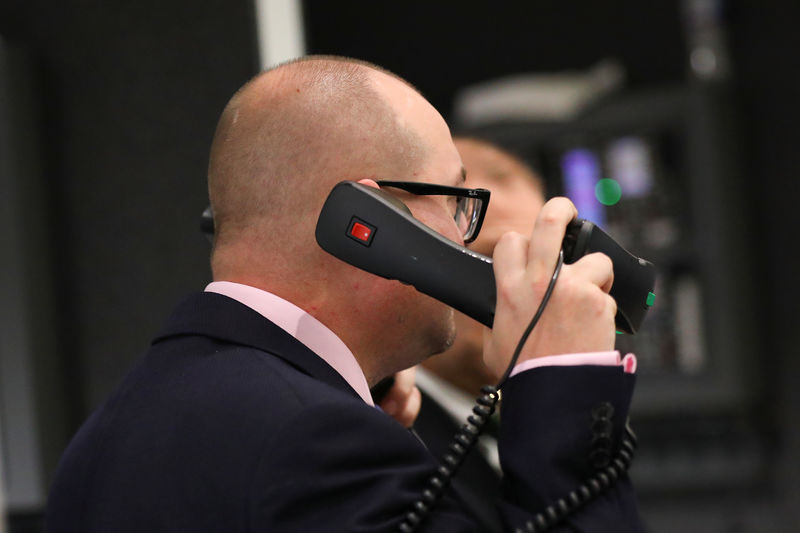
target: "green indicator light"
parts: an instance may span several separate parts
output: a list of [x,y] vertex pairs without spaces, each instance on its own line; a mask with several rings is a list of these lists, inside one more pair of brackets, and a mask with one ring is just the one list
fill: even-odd
[[619,335],[625,334],[624,333],[624,332],[616,330],[616,334]]
[[619,202],[621,195],[621,187],[617,181],[613,179],[604,178],[598,181],[595,187],[595,196],[600,203],[607,206],[612,206]]
[[648,295],[646,300],[646,304],[649,308],[650,307],[654,304],[655,298],[655,294],[651,292],[648,292]]

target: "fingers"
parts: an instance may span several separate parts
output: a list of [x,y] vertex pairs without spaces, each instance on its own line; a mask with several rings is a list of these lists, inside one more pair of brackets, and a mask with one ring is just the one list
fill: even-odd
[[582,277],[601,288],[605,293],[609,293],[613,284],[614,279],[613,264],[610,258],[604,254],[600,253],[593,253],[582,257],[570,266],[574,273]]
[[395,374],[395,382],[392,391],[403,396],[410,394],[415,385],[416,367],[411,367]]
[[567,224],[577,216],[577,210],[570,200],[566,198],[558,197],[550,200],[543,206],[536,220],[531,237],[531,245],[528,252],[528,260],[529,266],[535,274],[552,272],[555,266],[560,249],[561,250]]
[[[599,255],[579,264],[565,265],[547,308],[522,348],[517,363],[538,357],[562,354],[609,351],[614,349],[616,338],[614,325],[617,308],[615,300],[606,292],[613,280],[613,276],[604,257]],[[493,330],[484,343],[484,362],[500,375],[505,370],[523,332],[528,325],[538,306],[544,289],[538,289],[526,281],[518,286],[502,291],[498,282],[498,298]],[[501,294],[511,295],[507,298],[501,298]]]
[[386,413],[394,418],[405,427],[411,427],[416,419],[421,407],[421,394],[415,383],[415,375],[416,369],[413,367],[395,374],[395,381],[392,387],[381,402],[380,406]]
[[415,385],[409,395],[402,411],[401,411],[393,417],[404,427],[408,428],[412,427],[421,409],[421,392]]
[[562,246],[566,225],[577,216],[577,211],[571,201],[565,198],[554,198],[545,204],[537,218],[531,237],[526,237],[515,232],[508,232],[501,237],[494,249],[493,258],[495,276],[498,281],[507,280],[513,283],[526,273],[535,281],[549,277],[552,273]]
[[358,183],[370,187],[378,189],[380,188],[376,181],[372,179],[366,178],[364,179],[358,180],[357,184]]
[[[566,227],[577,215],[574,205],[566,198],[554,198],[542,208],[529,239],[514,233],[504,235],[497,244],[493,257],[497,288],[496,311],[492,331],[484,336],[484,362],[499,375],[504,371],[520,337],[534,315],[549,284],[562,246]],[[560,281],[556,285],[547,309],[522,348],[519,361],[548,355],[612,350],[615,342],[614,323],[616,303],[609,293],[614,281],[613,264],[607,256],[597,253],[585,256],[572,264],[563,266]]]
[[497,280],[516,279],[523,275],[527,268],[527,257],[530,239],[514,231],[503,234],[496,244],[493,254],[493,269]]

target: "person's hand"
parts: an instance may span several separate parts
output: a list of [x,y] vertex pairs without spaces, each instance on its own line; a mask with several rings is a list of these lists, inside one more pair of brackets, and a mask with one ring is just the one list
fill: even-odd
[[379,404],[382,410],[391,416],[405,427],[411,427],[419,413],[421,406],[421,394],[415,383],[416,366],[394,374],[394,383],[388,392]]
[[[483,358],[489,367],[500,374],[504,372],[520,338],[536,312],[554,272],[567,224],[577,216],[577,210],[567,198],[554,198],[544,205],[536,221],[530,239],[512,231],[502,236],[495,248],[493,258],[497,289],[497,300],[493,329],[486,334]],[[517,362],[544,356],[614,350],[616,303],[608,293],[613,283],[613,270],[611,260],[603,254],[595,253],[585,256],[571,265],[564,265],[547,306],[524,346]]]

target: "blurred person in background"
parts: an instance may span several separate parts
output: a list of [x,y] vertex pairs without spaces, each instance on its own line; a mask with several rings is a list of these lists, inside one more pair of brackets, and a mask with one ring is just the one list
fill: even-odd
[[[417,369],[416,382],[422,393],[422,408],[413,427],[437,458],[446,453],[454,435],[470,414],[482,386],[496,384],[500,376],[493,373],[485,364],[483,358],[484,326],[456,310],[455,319],[457,331],[454,343],[446,352],[427,359]],[[491,199],[479,236],[469,245],[470,249],[491,257],[498,241],[505,232],[514,231],[524,234],[530,231],[544,202],[544,185],[541,179],[526,163],[498,146],[481,139],[455,136],[454,142],[467,172],[465,185],[470,188],[485,188],[491,190]],[[453,482],[453,487],[468,504],[470,511],[486,531],[501,532],[503,528],[493,500],[501,485],[501,473],[497,443],[496,412],[492,422],[486,428],[476,447],[466,458]]]

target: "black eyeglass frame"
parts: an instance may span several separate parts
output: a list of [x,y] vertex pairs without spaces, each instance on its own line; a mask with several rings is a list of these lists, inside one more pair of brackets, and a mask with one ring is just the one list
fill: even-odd
[[478,188],[473,189],[421,182],[380,180],[376,182],[380,186],[385,186],[400,189],[415,195],[432,195],[455,196],[475,199],[479,201],[479,210],[475,224],[474,229],[469,237],[464,239],[465,244],[472,242],[476,239],[480,232],[489,202],[490,198],[490,192],[488,189]]

